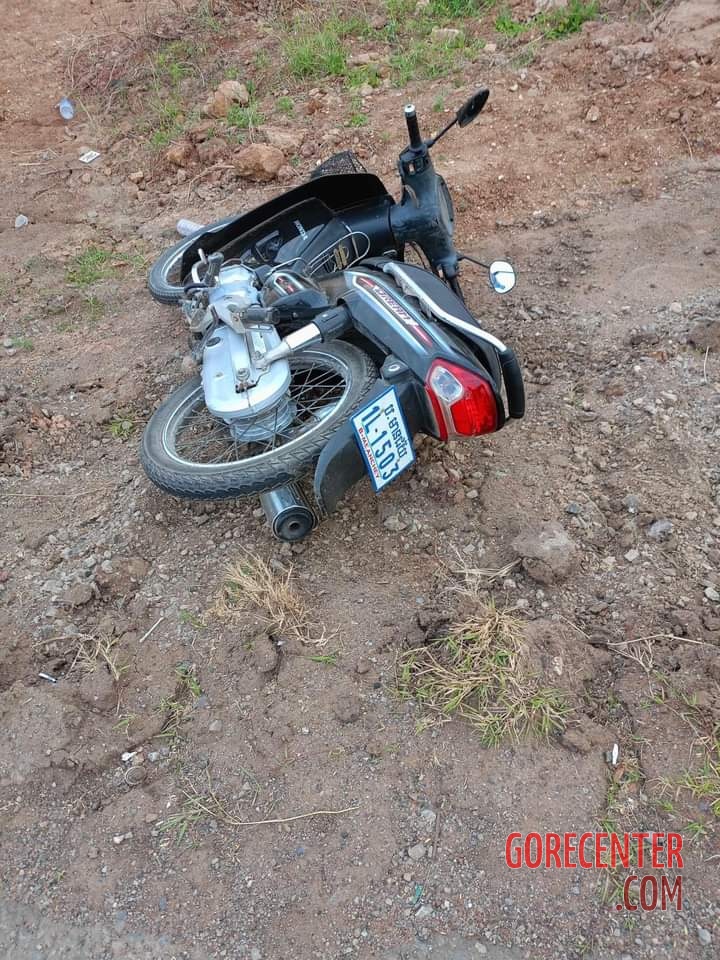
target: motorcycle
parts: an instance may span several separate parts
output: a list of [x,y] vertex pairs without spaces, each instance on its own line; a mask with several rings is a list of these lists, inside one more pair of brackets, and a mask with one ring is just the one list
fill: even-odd
[[[413,437],[421,432],[442,440],[493,433],[524,414],[524,385],[514,351],[482,327],[466,306],[458,277],[461,260],[488,268],[491,289],[503,295],[515,287],[515,271],[505,260],[486,264],[455,249],[453,205],[447,185],[433,166],[430,149],[455,126],[465,127],[481,113],[490,93],[484,88],[468,99],[436,137],[423,139],[414,105],[403,109],[409,140],[397,163],[402,189],[399,201],[348,152],[335,155],[317,169],[310,180],[251,210],[196,230],[162,255],[151,269],[148,285],[156,301],[179,304],[190,328],[192,353],[200,374],[177,388],[154,412],[142,437],[141,460],[149,479],[171,495],[201,500],[259,495],[274,535],[291,542],[309,535],[320,516],[331,513],[348,490],[367,472],[377,493],[410,467],[415,459]],[[311,471],[314,505],[308,501],[297,482]],[[424,265],[410,262],[412,250]]]

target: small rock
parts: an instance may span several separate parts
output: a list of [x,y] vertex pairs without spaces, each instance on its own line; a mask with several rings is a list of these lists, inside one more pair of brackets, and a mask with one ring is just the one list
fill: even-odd
[[720,592],[712,586],[707,586],[704,591],[704,594],[707,599],[713,602],[720,603]]
[[359,719],[361,711],[361,703],[359,697],[355,691],[351,689],[346,688],[337,691],[337,695],[333,707],[333,714],[340,723],[345,724],[353,723]]
[[597,106],[593,105],[588,110],[585,117],[586,121],[593,123],[598,122],[600,118],[600,111]]
[[571,571],[575,563],[577,551],[575,544],[560,524],[552,520],[515,538],[512,545],[517,554],[521,557],[523,566],[530,577],[540,583],[551,584],[564,580]]
[[302,147],[304,139],[304,132],[281,127],[265,127],[263,131],[266,140],[269,145],[280,150],[287,156],[292,156],[298,154]]
[[675,302],[670,303],[669,308],[670,312],[678,315],[682,314],[683,310],[682,303],[678,301],[673,301]]
[[408,849],[407,852],[409,858],[414,861],[417,862],[421,861],[426,855],[426,849],[423,843],[418,843]]
[[440,27],[433,27],[431,33],[432,38],[441,42],[449,43],[458,40],[463,34],[462,30],[456,28]]
[[420,816],[423,821],[430,827],[434,825],[437,818],[437,814],[431,808],[426,808],[421,811]]
[[28,225],[29,221],[28,217],[20,213],[16,218],[14,223],[15,229],[20,229]]
[[223,162],[229,160],[230,156],[230,149],[226,141],[219,137],[214,137],[197,144],[197,155],[200,162],[205,166],[212,166]]
[[185,167],[197,159],[196,148],[191,142],[183,140],[173,144],[165,151],[165,158],[168,162],[177,167]]
[[138,184],[143,181],[145,176],[143,170],[139,170],[129,174],[128,179],[131,183]]
[[384,521],[383,525],[392,532],[400,532],[406,529],[409,525],[408,521],[406,520],[398,514],[388,516]]
[[632,563],[636,562],[640,558],[640,553],[638,549],[633,548],[625,553],[624,557],[627,562]]
[[417,920],[423,920],[427,919],[432,916],[434,912],[432,907],[428,904],[424,904],[416,911],[415,916]]
[[285,159],[282,151],[276,147],[265,144],[255,143],[239,151],[234,158],[235,169],[240,176],[255,182],[268,182],[274,180],[285,163]]
[[491,54],[497,52],[497,43],[490,42],[485,44],[484,51]]
[[203,108],[205,115],[217,118],[225,118],[233,105],[246,106],[250,103],[250,94],[245,84],[235,80],[225,80],[209,96]]
[[269,674],[275,671],[279,662],[279,654],[278,649],[268,634],[264,633],[259,633],[253,638],[252,645],[252,656],[255,667],[261,674]]
[[257,947],[253,947],[250,952],[250,960],[261,960],[262,956],[261,951]]
[[712,934],[706,929],[699,926],[697,928],[697,933],[698,939],[701,944],[705,946],[709,946],[712,942]]
[[208,728],[211,733],[217,733],[221,732],[223,728],[223,722],[219,719],[215,719],[210,723]]
[[664,541],[668,539],[674,530],[674,525],[669,519],[658,519],[650,525],[647,531],[647,536],[651,539],[658,541]]
[[89,583],[78,583],[66,590],[63,596],[63,603],[72,607],[80,607],[90,602],[94,596],[92,588]]

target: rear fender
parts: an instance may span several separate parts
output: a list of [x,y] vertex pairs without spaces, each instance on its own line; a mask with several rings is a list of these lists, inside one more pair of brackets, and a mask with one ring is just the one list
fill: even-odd
[[[347,420],[335,433],[323,449],[317,463],[314,476],[314,495],[321,512],[331,514],[350,488],[367,475],[365,462],[359,447],[352,422]],[[375,397],[383,393],[390,385],[395,386],[410,435],[435,432],[435,425],[422,388],[411,375],[401,380],[391,382],[380,377],[365,399],[365,404],[369,404]]]

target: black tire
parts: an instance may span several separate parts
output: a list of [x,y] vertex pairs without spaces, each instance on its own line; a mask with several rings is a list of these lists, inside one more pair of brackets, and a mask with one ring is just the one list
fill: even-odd
[[151,268],[148,277],[148,288],[153,298],[157,301],[164,304],[175,304],[184,296],[183,282],[184,278],[179,275],[179,263],[186,249],[194,243],[198,237],[207,232],[221,228],[236,218],[236,214],[213,223],[186,237],[163,253],[156,261]]
[[285,484],[302,476],[316,459],[329,439],[343,422],[359,407],[378,377],[376,368],[370,357],[357,347],[344,342],[338,341],[305,349],[290,360],[300,365],[315,359],[344,376],[346,384],[345,392],[332,411],[313,428],[275,449],[243,461],[224,463],[198,464],[172,456],[167,445],[176,441],[169,435],[182,424],[182,411],[204,408],[201,379],[197,376],[176,389],[153,414],[143,434],[140,453],[141,462],[149,478],[164,491],[178,497],[207,500],[240,497],[260,493]]

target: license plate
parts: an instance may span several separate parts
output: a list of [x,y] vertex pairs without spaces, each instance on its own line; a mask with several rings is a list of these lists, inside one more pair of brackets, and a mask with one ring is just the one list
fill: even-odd
[[382,489],[415,461],[415,454],[412,442],[395,388],[391,386],[387,391],[376,397],[352,417],[352,422],[368,471],[376,492]]

